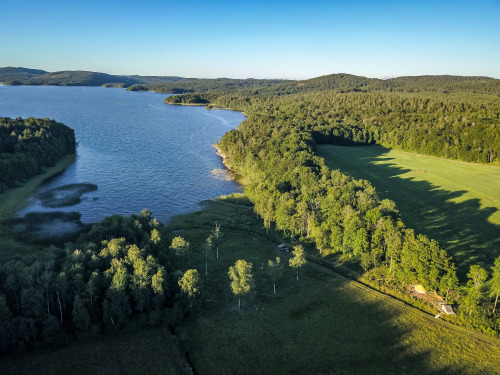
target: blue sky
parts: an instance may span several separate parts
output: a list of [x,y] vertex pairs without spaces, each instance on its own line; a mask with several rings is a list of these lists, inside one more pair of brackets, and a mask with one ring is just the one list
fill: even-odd
[[371,77],[433,74],[480,75],[500,78],[500,0],[472,1],[292,1],[199,1],[195,0],[131,1],[46,1],[2,0],[0,10],[2,17],[0,24],[0,66],[20,66],[54,71],[63,70],[87,70],[118,74],[165,75],[206,78],[228,77],[237,78],[282,78],[301,79],[342,72]]

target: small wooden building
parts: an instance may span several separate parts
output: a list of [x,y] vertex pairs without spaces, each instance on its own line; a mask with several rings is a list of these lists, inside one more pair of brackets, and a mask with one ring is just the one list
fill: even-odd
[[451,315],[455,314],[453,309],[451,305],[447,304],[443,304],[441,305],[441,309],[445,314],[450,315]]

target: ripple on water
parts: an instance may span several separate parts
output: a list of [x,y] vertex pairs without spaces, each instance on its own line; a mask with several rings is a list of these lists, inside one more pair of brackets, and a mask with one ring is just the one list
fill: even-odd
[[239,191],[239,186],[233,181],[216,178],[211,174],[212,170],[225,169],[211,145],[231,128],[236,128],[245,117],[239,113],[231,111],[210,112],[202,108],[164,105],[163,100],[166,95],[146,92],[132,92],[121,89],[86,87],[84,91],[78,87],[53,87],[9,86],[1,89],[2,116],[14,117],[48,117],[64,123],[75,130],[78,145],[76,162],[63,173],[40,188],[22,214],[33,212],[55,212],[55,208],[42,207],[36,194],[70,184],[91,183],[97,185],[98,190],[83,194],[80,202],[74,206],[56,208],[62,212],[79,211],[83,223],[98,221],[112,214],[130,215],[148,207],[160,221],[165,222],[173,215],[197,209],[199,201]]

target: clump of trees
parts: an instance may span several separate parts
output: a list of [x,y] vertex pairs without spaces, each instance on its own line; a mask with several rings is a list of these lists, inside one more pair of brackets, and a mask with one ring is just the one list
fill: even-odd
[[[0,351],[6,351],[19,347],[29,347],[56,342],[67,341],[73,333],[80,331],[90,331],[95,334],[125,327],[131,320],[136,319],[145,324],[173,324],[179,315],[178,301],[180,292],[177,272],[172,266],[171,258],[176,256],[162,240],[158,221],[152,218],[149,211],[145,210],[140,214],[125,218],[113,216],[94,226],[88,235],[88,240],[75,244],[67,244],[65,250],[49,249],[44,257],[36,258],[27,256],[8,261],[0,266]],[[183,277],[182,290],[191,298],[200,291],[194,274],[188,284],[188,276]]]
[[61,123],[47,119],[38,119],[30,117],[26,119],[20,119],[0,118],[0,193],[16,184],[41,172],[44,167],[51,166],[62,157],[76,152],[76,144],[74,131]]

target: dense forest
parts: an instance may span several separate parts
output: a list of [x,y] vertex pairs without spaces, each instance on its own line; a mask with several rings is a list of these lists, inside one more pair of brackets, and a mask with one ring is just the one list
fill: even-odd
[[221,78],[219,79],[201,79],[183,80],[175,82],[164,83],[144,84],[130,86],[127,90],[134,91],[147,90],[162,93],[169,93],[176,94],[193,92],[200,93],[206,93],[210,91],[214,91],[218,93],[227,92],[233,92],[237,90],[248,90],[253,94],[270,87],[273,91],[280,90],[284,87],[288,87],[288,84],[295,85],[295,81],[252,79],[233,79]]
[[177,305],[179,290],[174,266],[177,262],[160,234],[161,227],[148,210],[144,210],[141,214],[126,218],[114,216],[94,225],[91,231],[77,244],[67,243],[65,249],[49,248],[42,257],[25,256],[5,262],[0,267],[0,352],[6,352],[16,348],[33,347],[54,343],[65,343],[71,340],[71,334],[76,331],[91,331],[95,334],[124,327],[130,319],[139,314],[144,325],[156,325],[162,323],[173,325],[182,317],[182,308]]
[[[129,89],[183,94],[168,97],[164,102],[174,104],[197,104],[243,111],[248,117],[239,127],[226,133],[217,145],[228,167],[243,176],[245,191],[267,230],[275,229],[301,243],[310,254],[354,264],[375,287],[404,291],[412,283],[441,294],[444,303],[452,303],[458,312],[456,322],[492,335],[500,333],[500,315],[497,303],[500,290],[500,257],[486,269],[476,264],[468,270],[467,279],[459,279],[454,261],[436,241],[420,234],[403,223],[393,201],[379,199],[375,190],[368,181],[354,179],[328,167],[315,153],[316,144],[364,145],[375,144],[407,151],[474,162],[499,164],[500,153],[500,81],[483,77],[404,77],[386,81],[342,74],[302,81],[256,80],[179,80],[167,83],[142,83]],[[143,325],[176,324],[189,306],[179,284],[182,244],[172,252],[171,239],[147,210],[127,218],[114,216],[98,224],[75,244],[68,243],[65,249],[50,248],[45,257],[13,259],[3,264],[0,271],[0,351],[69,340],[75,331],[103,332],[121,328],[137,318]],[[0,190],[10,187],[75,149],[74,132],[55,121],[31,119],[0,119]],[[22,74],[41,75],[35,71]],[[105,82],[118,85],[121,81]]]
[[301,81],[287,80],[265,80],[247,79],[243,80],[227,79],[184,80],[173,83],[162,83],[135,85],[130,87],[129,90],[148,90],[165,93],[188,93],[192,92],[199,93],[235,94],[239,96],[258,97],[272,97],[303,93],[316,93],[324,91],[333,91],[338,93],[359,92],[404,92],[408,93],[427,92],[433,92],[446,94],[453,93],[480,93],[489,95],[500,96],[500,80],[486,77],[436,76],[401,77],[385,80],[374,78],[369,78],[347,74],[334,74]]
[[132,85],[165,83],[183,81],[197,81],[193,78],[186,78],[175,76],[150,76],[128,75],[113,75],[104,73],[85,71],[69,71],[49,72],[42,70],[17,67],[5,67],[0,69],[0,83],[8,85],[41,85],[64,86],[95,86],[116,87],[128,87]]
[[[244,176],[246,193],[255,204],[255,209],[263,217],[265,227],[281,230],[316,248],[322,256],[339,255],[345,260],[357,262],[374,282],[402,291],[409,284],[421,283],[427,290],[436,290],[448,303],[452,300],[459,304],[459,322],[492,334],[500,329],[500,317],[493,297],[498,294],[498,261],[492,267],[493,275],[478,265],[472,266],[467,276],[470,280],[458,280],[454,263],[437,242],[417,233],[402,223],[394,203],[388,200],[380,201],[369,182],[356,180],[327,168],[323,160],[314,155],[315,145],[321,143],[360,145],[373,143],[418,153],[484,163],[497,163],[500,152],[500,98],[490,95],[473,93],[474,83],[483,79],[445,77],[437,80],[433,86],[437,87],[445,81],[459,92],[463,82],[473,82],[467,92],[445,93],[435,90],[414,90],[418,86],[426,88],[425,78],[401,85],[403,91],[391,90],[374,92],[351,90],[329,90],[281,95],[246,95],[244,91],[192,93],[166,98],[167,103],[197,103],[244,111],[248,118],[238,128],[225,134],[218,145],[228,167]],[[354,81],[356,86],[366,84]]]
[[297,131],[305,131],[310,133],[316,143],[340,144],[378,144],[386,147],[435,156],[474,162],[486,163],[497,162],[500,152],[500,98],[484,94],[458,93],[446,94],[434,92],[401,93],[389,92],[349,92],[343,93],[333,90],[289,95],[276,97],[250,96],[233,94],[193,93],[168,97],[165,102],[175,104],[189,103],[210,104],[225,108],[236,108],[256,117],[272,119],[278,127],[289,127]]
[[18,183],[41,172],[42,168],[51,166],[62,157],[76,152],[76,144],[74,131],[66,126],[53,120],[32,118],[20,119],[0,118],[0,193]]

